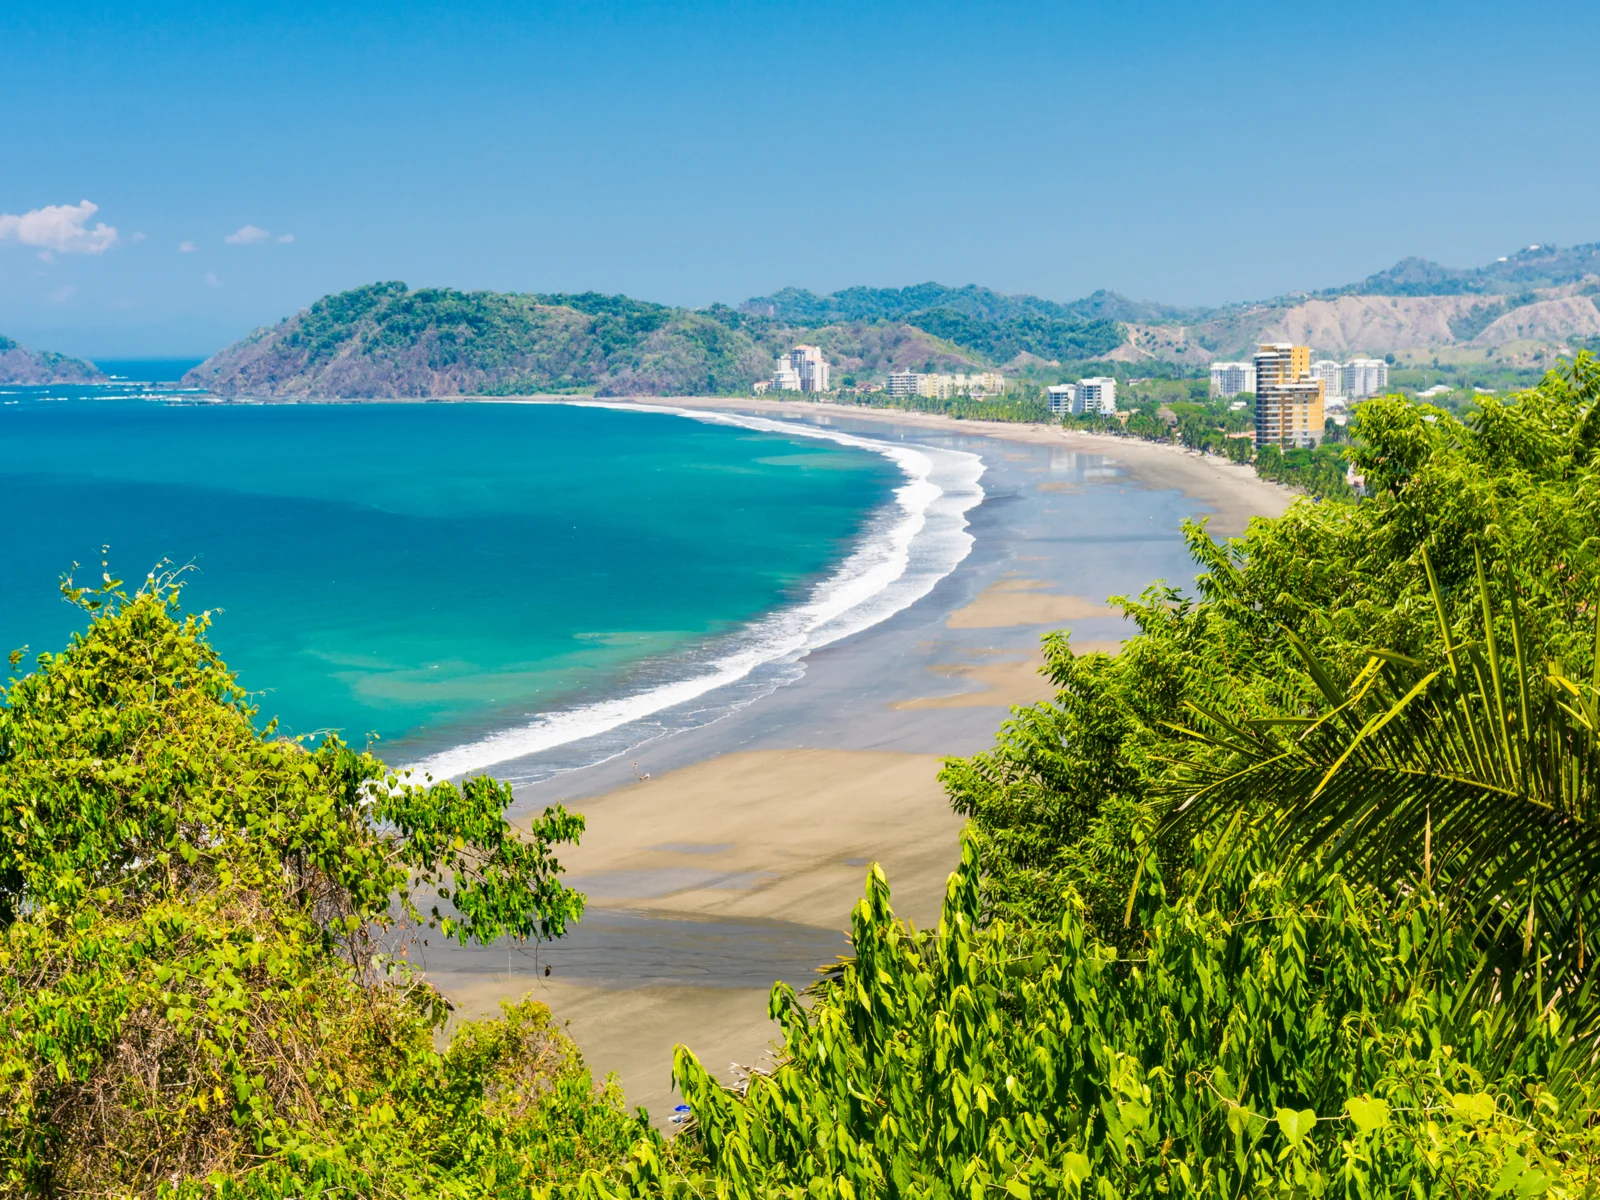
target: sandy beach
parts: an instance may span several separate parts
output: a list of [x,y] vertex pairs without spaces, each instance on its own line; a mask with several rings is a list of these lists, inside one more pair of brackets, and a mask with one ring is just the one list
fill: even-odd
[[1186,517],[1206,517],[1213,534],[1241,533],[1251,516],[1280,514],[1294,496],[1230,464],[1152,444],[1024,426],[843,406],[751,400],[675,399],[644,403],[725,410],[818,424],[864,436],[966,450],[982,456],[984,500],[969,514],[972,551],[930,594],[886,621],[806,656],[802,678],[697,727],[645,742],[623,756],[517,788],[517,812],[530,813],[557,801],[586,814],[589,828],[580,846],[563,854],[569,882],[589,895],[589,912],[567,939],[535,949],[430,950],[425,969],[457,1007],[457,1019],[493,1012],[499,1001],[530,991],[563,1017],[597,1073],[617,1072],[629,1099],[662,1121],[676,1101],[668,1082],[673,1045],[687,1043],[719,1077],[731,1064],[761,1062],[777,1029],[766,1021],[766,996],[774,979],[804,987],[819,964],[848,949],[845,932],[869,862],[884,866],[900,912],[921,925],[936,921],[946,878],[957,858],[960,826],[936,777],[944,756],[972,754],[989,746],[1012,706],[1051,699],[1038,644],[1043,633],[1065,627],[1077,652],[1114,652],[1134,631],[1106,597],[1137,594],[1158,578],[1183,587],[1194,573],[1178,527]]

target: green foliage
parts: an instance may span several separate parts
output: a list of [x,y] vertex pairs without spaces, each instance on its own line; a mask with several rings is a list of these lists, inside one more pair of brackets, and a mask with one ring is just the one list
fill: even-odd
[[1540,1085],[1561,1035],[1548,1021],[1528,1030],[1511,1069],[1481,1072],[1472,1014],[1452,1004],[1451,985],[1476,959],[1473,947],[1426,897],[1395,906],[1331,873],[1239,871],[1202,901],[1149,904],[1143,953],[1131,959],[1090,936],[1070,904],[1050,949],[1019,937],[1006,923],[981,919],[979,855],[969,840],[936,932],[916,932],[894,918],[885,879],[875,867],[853,916],[854,957],[808,1009],[780,984],[770,1004],[785,1033],[783,1059],[770,1075],[755,1074],[742,1094],[723,1090],[682,1047],[673,1073],[696,1117],[695,1141],[706,1165],[690,1167],[650,1146],[637,1150],[622,1188],[593,1182],[594,1194],[884,1197],[1081,1196],[1351,1196],[1582,1194],[1596,1155],[1579,1088]]
[[974,285],[950,287],[932,282],[903,288],[850,287],[821,297],[805,289],[790,288],[748,301],[742,307],[749,312],[788,323],[807,325],[880,320],[901,321],[930,310],[945,310],[983,322],[999,322],[1037,317],[1066,322],[1179,320],[1192,315],[1191,311],[1129,300],[1112,292],[1098,291],[1083,300],[1063,304],[1028,295],[1007,295]]
[[1092,358],[1112,350],[1124,340],[1124,331],[1116,322],[1107,320],[1085,321],[1068,320],[1032,313],[996,321],[986,321],[947,307],[940,307],[913,313],[904,318],[908,323],[996,362],[1006,362],[1022,352],[1053,360],[1075,360]]
[[885,391],[854,396],[849,402],[866,407],[896,409],[949,416],[955,419],[970,419],[1020,423],[1050,424],[1054,419],[1047,406],[1037,398],[1029,397],[1013,398],[1009,394],[991,399],[977,399],[961,396],[946,399],[915,396],[891,397]]
[[1600,780],[1600,676],[1577,683],[1555,663],[1538,664],[1529,654],[1515,605],[1510,612],[1511,643],[1502,647],[1481,559],[1478,580],[1483,622],[1475,641],[1454,641],[1436,584],[1429,584],[1438,620],[1440,651],[1431,663],[1377,649],[1346,686],[1297,638],[1290,638],[1329,707],[1319,718],[1259,706],[1244,723],[1191,699],[1196,735],[1220,754],[1180,776],[1181,818],[1224,831],[1224,843],[1263,837],[1289,861],[1335,849],[1345,870],[1393,895],[1441,894],[1476,927],[1483,955],[1476,977],[1457,985],[1457,996],[1492,1013],[1532,1016],[1556,1008],[1581,1044],[1600,1030],[1600,1006],[1592,996],[1584,930],[1595,927],[1600,835],[1594,816]]
[[501,1023],[465,1028],[442,1055],[433,1040],[449,1006],[404,966],[405,938],[428,932],[472,940],[556,936],[582,912],[584,897],[561,886],[553,848],[580,835],[583,818],[550,808],[520,837],[501,816],[510,790],[488,779],[420,787],[330,737],[311,750],[256,730],[246,698],[204,638],[207,618],[177,616],[178,587],[158,578],[130,598],[110,578],[100,590],[63,589],[95,616],[86,631],[0,694],[0,1191],[18,1195],[150,1195],[205,1186],[219,1194],[521,1194],[558,1170],[608,1163],[641,1133],[613,1090],[596,1093],[574,1049],[537,1004],[512,1006]]
[[1270,444],[1257,449],[1254,460],[1257,474],[1264,479],[1296,487],[1318,497],[1345,498],[1352,494],[1346,479],[1347,465],[1344,448],[1337,444],[1322,443],[1312,447],[1299,447],[1283,450]]

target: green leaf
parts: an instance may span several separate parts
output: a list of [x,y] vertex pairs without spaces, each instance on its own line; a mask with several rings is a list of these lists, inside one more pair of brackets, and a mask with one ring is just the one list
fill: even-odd
[[1062,1161],[1063,1170],[1070,1181],[1081,1186],[1090,1176],[1092,1168],[1089,1158],[1081,1152],[1072,1151],[1065,1154]]
[[1494,1098],[1486,1093],[1469,1094],[1457,1093],[1452,1096],[1452,1109],[1458,1118],[1480,1124],[1487,1123],[1495,1117],[1496,1107]]
[[1317,1119],[1315,1111],[1311,1109],[1301,1110],[1294,1110],[1286,1108],[1277,1108],[1274,1118],[1291,1146],[1296,1146],[1314,1129]]
[[1387,1125],[1390,1117],[1390,1107],[1386,1100],[1363,1097],[1352,1097],[1346,1100],[1346,1112],[1361,1135],[1367,1136]]

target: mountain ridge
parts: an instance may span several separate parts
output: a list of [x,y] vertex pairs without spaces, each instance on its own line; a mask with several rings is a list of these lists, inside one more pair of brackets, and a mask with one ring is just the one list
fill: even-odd
[[367,398],[584,392],[602,396],[742,393],[769,374],[773,357],[800,341],[821,345],[841,379],[883,378],[892,371],[1007,369],[1037,376],[1079,365],[1118,363],[1200,368],[1213,359],[1245,356],[1259,341],[1293,341],[1330,355],[1392,354],[1401,360],[1492,361],[1509,366],[1543,366],[1600,336],[1600,242],[1575,247],[1531,246],[1481,268],[1453,269],[1413,257],[1348,286],[1212,308],[1185,308],[1131,299],[1103,289],[1072,303],[931,282],[901,288],[853,287],[822,295],[798,288],[697,310],[598,293],[496,293],[376,283],[329,296],[215,354],[183,380],[225,396]]

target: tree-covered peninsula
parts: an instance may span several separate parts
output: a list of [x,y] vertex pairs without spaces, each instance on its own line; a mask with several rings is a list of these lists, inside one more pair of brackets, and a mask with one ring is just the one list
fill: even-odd
[[747,390],[752,381],[770,371],[771,355],[743,330],[705,314],[602,294],[527,295],[412,288],[397,283],[380,283],[325,297],[306,309],[223,350],[187,374],[182,382],[227,396],[375,398],[594,392],[604,395],[722,393]]
[[556,936],[582,903],[561,885],[555,855],[581,819],[551,810],[524,840],[508,832],[499,784],[410,788],[337,741],[296,748],[263,731],[170,587],[68,593],[97,612],[88,632],[11,683],[0,700],[0,1190],[16,1196],[416,1196],[873,1200],[1588,1197],[1600,1187],[1595,931],[1600,905],[1600,365],[1584,356],[1508,403],[1487,397],[1464,418],[1393,396],[1360,407],[1351,451],[1372,493],[1363,501],[1309,501],[1222,544],[1191,525],[1195,594],[1160,585],[1120,603],[1141,631],[1118,654],[1076,653],[1065,634],[1045,639],[1054,701],[1013,710],[991,750],[944,764],[949,799],[968,822],[938,927],[918,931],[896,917],[887,878],[873,867],[852,917],[852,949],[800,997],[781,984],[770,995],[784,1043],[772,1070],[719,1081],[683,1046],[674,1073],[691,1112],[670,1141],[624,1113],[614,1090],[595,1084],[542,1008],[527,1003],[438,1043],[439,996],[381,950],[393,922],[435,920],[431,894],[450,897],[437,937]]

